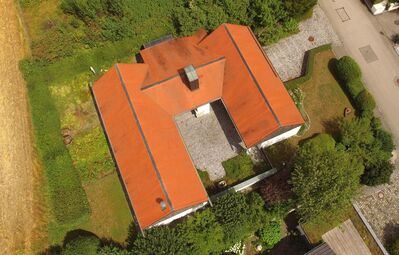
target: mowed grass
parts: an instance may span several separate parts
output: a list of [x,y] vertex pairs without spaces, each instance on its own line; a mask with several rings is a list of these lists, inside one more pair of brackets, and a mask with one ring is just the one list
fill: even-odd
[[[335,79],[329,67],[335,59],[334,53],[330,50],[326,50],[315,55],[314,62],[314,68],[312,76],[310,80],[298,86],[304,94],[303,104],[310,121],[310,128],[301,136],[297,136],[267,148],[266,152],[273,166],[279,168],[283,168],[291,163],[297,149],[299,143],[319,133],[328,133],[336,136],[337,128],[337,119],[344,117],[344,108],[349,107],[353,110],[351,103],[340,85]],[[355,116],[353,112],[351,116]]]
[[313,136],[319,133],[329,133],[334,135],[336,132],[336,121],[344,116],[344,111],[346,107],[350,107],[353,110],[351,103],[342,88],[336,80],[331,72],[330,67],[331,63],[336,59],[334,54],[330,49],[316,54],[314,61],[314,70],[311,79],[299,86],[304,94],[304,107],[310,118],[310,128],[302,137],[298,137],[291,140],[294,143]]
[[101,238],[113,239],[114,240],[123,243],[127,236],[129,227],[133,220],[131,213],[129,208],[121,185],[117,174],[113,173],[94,182],[88,184],[84,186],[89,202],[91,210],[91,214],[88,218],[76,225],[66,227],[53,222],[49,224],[49,245],[62,245],[66,232],[77,229],[81,229],[92,232]]
[[304,229],[312,244],[319,244],[322,240],[322,235],[334,228],[338,226],[348,219],[350,219],[359,233],[359,234],[373,255],[381,255],[383,254],[374,240],[372,236],[352,206],[353,205],[348,205],[347,208],[340,213],[332,212],[328,215],[324,215],[321,219],[314,222],[303,224]]

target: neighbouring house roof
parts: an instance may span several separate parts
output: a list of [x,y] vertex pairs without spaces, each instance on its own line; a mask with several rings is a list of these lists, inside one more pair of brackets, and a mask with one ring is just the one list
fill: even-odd
[[[204,202],[208,201],[208,196],[187,151],[174,119],[177,114],[189,111],[209,102],[221,99],[246,146],[251,147],[280,132],[288,127],[303,124],[303,119],[282,83],[266,57],[251,30],[244,26],[225,24],[208,35],[203,30],[192,36],[168,40],[140,51],[140,55],[144,63],[130,64],[117,64],[95,83],[92,88],[94,97],[122,179],[140,228],[145,229],[170,216]],[[193,65],[199,78],[199,89],[190,90],[182,70],[189,65]],[[160,208],[161,200],[167,208]]]

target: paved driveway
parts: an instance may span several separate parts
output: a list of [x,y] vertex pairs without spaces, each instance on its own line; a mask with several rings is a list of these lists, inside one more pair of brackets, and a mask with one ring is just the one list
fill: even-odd
[[374,16],[373,17],[361,0],[319,0],[320,4],[329,19],[344,45],[346,53],[354,58],[361,66],[363,73],[363,78],[368,88],[377,101],[378,109],[385,123],[394,135],[397,144],[399,145],[399,86],[395,84],[395,79],[399,78],[399,57],[394,51],[388,38],[380,33],[384,29]]

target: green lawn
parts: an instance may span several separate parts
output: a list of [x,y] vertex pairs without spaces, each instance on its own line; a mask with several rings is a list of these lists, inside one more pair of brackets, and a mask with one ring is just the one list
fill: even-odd
[[94,182],[85,185],[84,188],[87,194],[91,210],[91,215],[86,219],[76,225],[68,226],[63,226],[51,221],[49,227],[49,243],[53,245],[61,245],[65,235],[68,231],[79,229],[87,230],[92,232],[101,238],[109,238],[122,243],[124,242],[127,236],[129,225],[132,223],[133,219],[131,214],[120,183],[117,174],[113,173]]
[[300,142],[320,133],[327,133],[335,135],[337,131],[337,120],[343,117],[345,107],[353,108],[345,93],[330,71],[329,66],[335,59],[334,53],[330,50],[326,50],[315,55],[313,73],[311,79],[298,86],[302,93],[304,98],[302,103],[306,113],[303,113],[305,119],[309,118],[309,129],[300,136],[295,137],[267,148],[266,153],[274,166],[280,168],[290,164]]

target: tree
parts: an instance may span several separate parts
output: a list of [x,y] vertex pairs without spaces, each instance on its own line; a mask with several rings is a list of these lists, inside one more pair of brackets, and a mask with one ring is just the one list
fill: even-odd
[[62,251],[62,255],[96,255],[100,242],[99,238],[94,235],[94,234],[87,232],[83,232],[79,230],[77,230],[67,234],[66,241],[64,241],[64,246]]
[[387,183],[390,181],[390,176],[392,175],[394,168],[390,161],[386,160],[383,160],[373,163],[366,167],[364,174],[361,177],[361,182],[369,186],[374,186],[382,184]]
[[241,1],[233,0],[217,0],[218,5],[222,7],[225,11],[228,16],[228,21],[229,23],[242,24],[247,24],[248,22],[248,16],[247,12],[249,5],[249,0],[239,0]]
[[283,0],[284,4],[290,15],[292,17],[299,20],[317,4],[317,0]]
[[166,226],[161,226],[157,227],[151,228],[145,231],[145,236],[137,236],[133,242],[129,249],[133,255],[156,254],[173,254],[180,255],[189,254],[187,245],[187,241],[186,237],[181,235],[181,233],[175,228],[170,227]]
[[298,26],[296,21],[289,16],[282,3],[280,0],[254,0],[250,2],[248,10],[248,15],[250,20],[251,26],[257,36],[258,40],[263,44],[268,44],[276,42],[279,39],[288,34],[296,31]]
[[360,146],[364,146],[372,143],[374,139],[372,130],[371,129],[371,124],[369,119],[365,118],[358,118],[351,120],[345,119],[339,123],[340,135],[340,139],[341,143],[347,147],[347,148],[352,149],[356,148]]
[[223,229],[216,220],[215,216],[209,208],[199,212],[192,216],[189,216],[185,222],[179,225],[178,230],[182,236],[186,238],[188,243],[187,244],[189,251],[187,254],[199,255],[202,254],[210,254],[213,252],[219,251],[225,247],[221,247],[221,243],[223,239]]
[[[306,221],[317,217],[324,212],[329,211],[338,210],[354,196],[358,189],[360,176],[363,172],[363,165],[346,152],[329,146],[322,146],[319,140],[326,139],[324,134],[324,137],[317,136],[300,147],[297,158],[295,159],[294,170],[291,177],[292,189],[296,196],[298,207],[298,211],[302,218]],[[332,138],[328,140],[332,141]]]
[[241,193],[229,193],[218,198],[214,203],[212,210],[215,215],[217,220],[223,228],[224,236],[223,242],[226,246],[225,249],[231,246],[237,242],[242,240],[250,234],[252,230],[252,224],[248,216],[250,209],[247,202],[245,195]]
[[344,56],[337,61],[336,68],[337,74],[340,80],[341,80],[346,83],[351,82],[356,80],[360,80],[362,73],[361,75],[361,70],[359,66],[356,62],[355,60],[348,56]]

